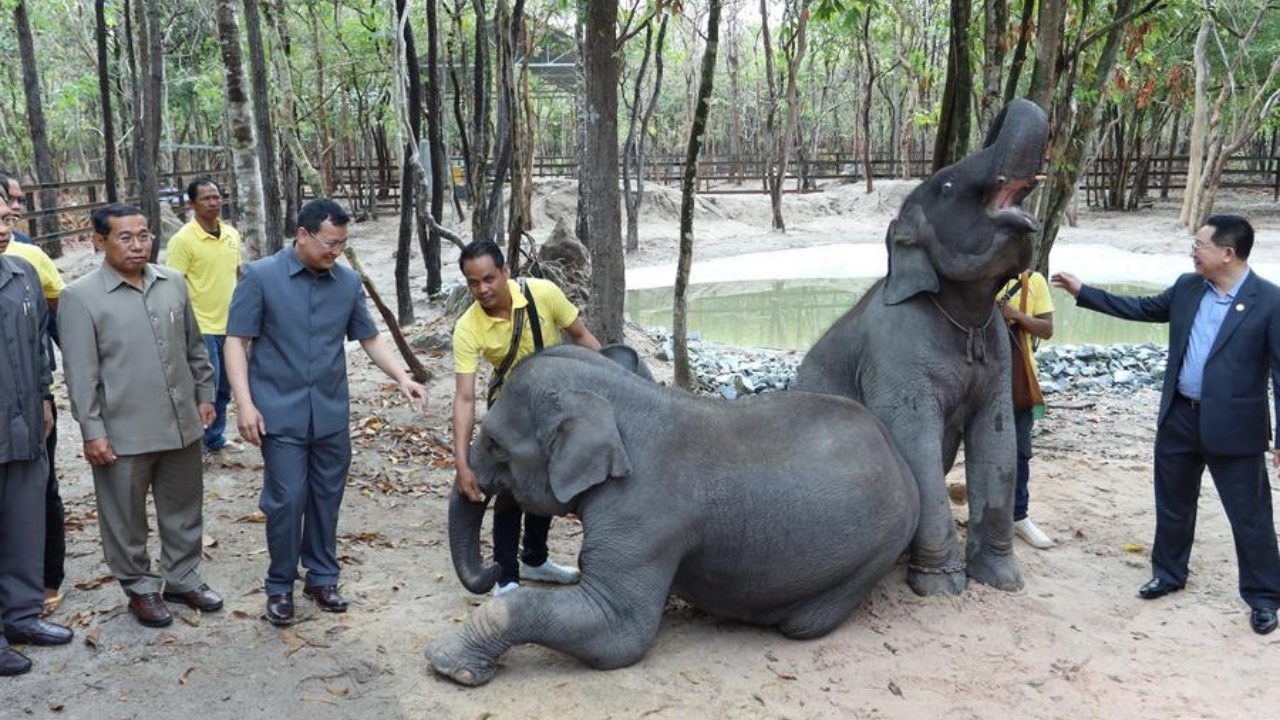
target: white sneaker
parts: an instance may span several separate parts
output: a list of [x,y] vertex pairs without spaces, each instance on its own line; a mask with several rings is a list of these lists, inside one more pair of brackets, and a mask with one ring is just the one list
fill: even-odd
[[578,582],[580,578],[580,572],[577,568],[561,566],[548,558],[542,565],[532,566],[522,562],[520,573],[522,579],[540,582],[560,584],[573,584]]
[[509,582],[495,586],[492,592],[493,597],[497,597],[512,592],[520,587],[518,582]]
[[1016,535],[1028,544],[1039,549],[1046,549],[1053,546],[1053,540],[1032,522],[1031,518],[1025,518],[1014,522],[1014,531]]

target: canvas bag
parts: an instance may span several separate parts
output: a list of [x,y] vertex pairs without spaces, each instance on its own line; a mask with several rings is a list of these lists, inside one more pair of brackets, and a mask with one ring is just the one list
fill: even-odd
[[[1027,332],[1015,326],[1009,326],[1009,333],[1011,348],[1013,406],[1015,410],[1024,410],[1043,405],[1044,399],[1039,385],[1035,360],[1027,348]],[[1023,271],[1009,295],[1021,288],[1025,290],[1020,295],[1019,310],[1025,314],[1027,310],[1027,291],[1028,273]]]

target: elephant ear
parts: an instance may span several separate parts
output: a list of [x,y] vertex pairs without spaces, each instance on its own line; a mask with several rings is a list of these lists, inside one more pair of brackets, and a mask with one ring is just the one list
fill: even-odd
[[631,467],[619,433],[611,403],[601,395],[587,390],[565,390],[553,394],[548,410],[537,430],[538,441],[547,453],[549,483],[553,495],[558,502],[567,503],[580,494],[610,478],[622,478],[630,475]]
[[938,241],[931,225],[918,204],[912,204],[903,208],[898,218],[891,223],[886,239],[886,243],[889,256],[888,273],[885,284],[884,301],[888,306],[898,304],[921,292],[937,292],[941,287],[929,253],[929,246]]

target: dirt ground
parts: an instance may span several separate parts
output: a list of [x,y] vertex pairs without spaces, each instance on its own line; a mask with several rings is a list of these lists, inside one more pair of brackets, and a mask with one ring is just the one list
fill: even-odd
[[[134,622],[101,557],[89,469],[81,455],[79,434],[61,398],[59,469],[68,514],[69,578],[55,620],[75,627],[76,641],[63,648],[27,648],[36,665],[28,676],[0,680],[2,717],[158,718],[181,713],[202,718],[871,718],[1225,718],[1274,716],[1280,695],[1271,676],[1280,635],[1254,636],[1236,589],[1236,565],[1228,526],[1211,483],[1204,487],[1191,579],[1185,591],[1154,602],[1139,601],[1134,592],[1149,577],[1147,554],[1153,530],[1151,456],[1158,393],[1054,396],[1036,432],[1031,514],[1058,542],[1047,552],[1016,546],[1026,574],[1026,589],[1011,594],[974,584],[959,598],[918,598],[907,589],[900,564],[837,632],[811,642],[788,641],[775,632],[717,619],[673,602],[650,653],[634,667],[602,673],[540,646],[514,647],[489,686],[468,690],[434,676],[420,655],[426,640],[456,627],[483,598],[471,596],[457,583],[447,554],[445,507],[452,476],[449,436],[452,361],[441,350],[421,355],[434,374],[427,414],[414,414],[357,348],[349,352],[356,452],[340,523],[343,592],[353,605],[345,615],[321,614],[299,594],[300,623],[284,630],[263,621],[264,531],[257,503],[262,461],[256,449],[227,455],[205,465],[205,578],[228,599],[224,611],[204,616],[180,608],[170,629],[146,629]],[[870,197],[855,185],[787,200],[788,234],[771,233],[764,196],[712,196],[699,200],[696,257],[846,242],[880,243],[907,185],[881,182]],[[1146,254],[1184,254],[1190,235],[1177,226],[1175,206],[1159,205],[1134,214],[1080,212],[1079,227],[1065,229],[1059,244],[1102,243]],[[646,208],[641,251],[628,258],[629,267],[673,262],[678,194],[655,187]],[[397,220],[389,216],[355,227],[352,242],[389,299]],[[1261,260],[1280,259],[1280,207],[1259,195],[1221,202],[1218,209],[1245,212],[1257,221]],[[540,186],[535,237],[543,238],[558,218],[573,218],[573,185],[562,181]],[[572,562],[581,531],[573,521],[559,520],[553,525],[552,556]],[[437,306],[420,301],[414,335],[447,333],[450,321]],[[78,248],[59,263],[71,278],[97,263],[92,253]],[[446,283],[456,283],[455,249],[445,249]],[[669,366],[651,359],[658,376],[670,376]]]

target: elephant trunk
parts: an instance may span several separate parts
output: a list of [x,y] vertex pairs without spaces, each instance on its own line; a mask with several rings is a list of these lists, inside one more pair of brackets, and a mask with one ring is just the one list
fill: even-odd
[[451,558],[458,577],[466,589],[475,594],[486,594],[499,579],[501,568],[496,564],[484,564],[480,551],[480,534],[483,520],[488,504],[488,497],[482,502],[473,502],[462,496],[455,487],[450,494],[448,528]]

